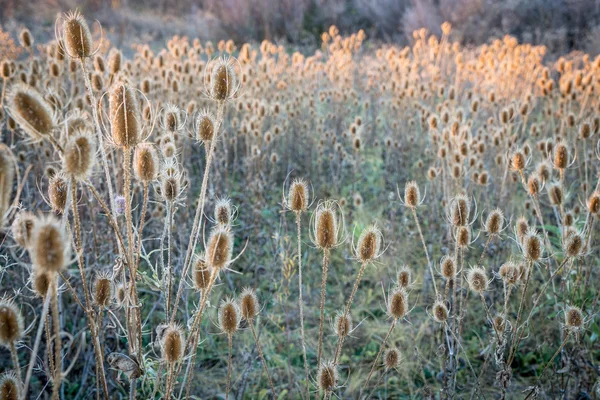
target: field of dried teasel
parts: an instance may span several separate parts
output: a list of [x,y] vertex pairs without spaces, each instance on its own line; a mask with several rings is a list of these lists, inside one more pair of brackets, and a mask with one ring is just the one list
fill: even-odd
[[206,43],[174,36],[160,51],[140,43],[130,59],[92,33],[82,15],[73,11],[58,18],[55,38],[38,45],[26,29],[20,37],[24,58],[2,61],[2,138],[0,146],[0,346],[0,399],[75,398],[347,398],[596,398],[600,396],[598,307],[600,188],[600,57],[570,56],[551,63],[544,60],[544,48],[519,43],[509,36],[474,49],[451,42],[451,26],[444,24],[441,39],[417,30],[410,48],[368,42],[363,32],[343,38],[334,26],[322,35],[322,48],[307,56],[267,42],[237,46],[232,42]]

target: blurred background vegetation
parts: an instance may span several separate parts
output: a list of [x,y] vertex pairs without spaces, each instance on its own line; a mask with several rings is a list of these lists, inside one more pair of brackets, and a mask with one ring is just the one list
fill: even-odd
[[237,43],[266,40],[291,43],[298,48],[314,48],[320,44],[319,36],[332,24],[337,25],[342,34],[365,30],[369,38],[402,44],[409,43],[414,30],[425,27],[438,36],[441,22],[448,21],[453,24],[453,39],[468,44],[481,44],[505,34],[513,35],[521,42],[546,45],[550,56],[578,50],[594,55],[600,53],[600,1],[596,0],[36,0],[0,0],[0,24],[3,32],[7,32],[14,38],[22,26],[32,28],[34,36],[45,37],[52,32],[57,14],[65,10],[79,8],[81,12],[99,21],[113,44],[126,50],[133,44],[142,42],[160,45],[175,34],[208,40],[234,39]]

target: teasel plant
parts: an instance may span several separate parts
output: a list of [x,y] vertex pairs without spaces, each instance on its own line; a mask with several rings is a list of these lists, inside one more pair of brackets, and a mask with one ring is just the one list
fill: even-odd
[[228,298],[220,302],[218,317],[218,322],[220,330],[227,336],[228,342],[227,381],[225,398],[228,399],[231,383],[232,361],[232,344],[233,336],[238,330],[240,325],[242,314],[238,303],[233,299]]

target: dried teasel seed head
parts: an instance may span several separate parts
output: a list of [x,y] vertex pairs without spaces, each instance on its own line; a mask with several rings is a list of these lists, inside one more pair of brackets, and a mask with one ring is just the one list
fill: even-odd
[[587,203],[587,207],[590,214],[598,216],[600,215],[600,191],[594,191],[590,196],[588,199]]
[[26,28],[20,32],[19,39],[20,43],[23,47],[27,49],[31,49],[33,45],[34,41],[30,31]]
[[163,333],[161,343],[161,348],[163,359],[168,363],[174,363],[182,359],[184,354],[185,338],[182,328],[180,326],[172,324],[172,325],[167,326]]
[[456,238],[456,242],[459,248],[463,249],[467,248],[470,243],[471,237],[471,231],[469,226],[461,226],[457,228]]
[[11,204],[11,196],[16,175],[15,164],[15,158],[12,152],[8,146],[0,142],[0,229],[4,228],[4,219],[7,215]]
[[471,290],[477,293],[482,293],[487,290],[488,286],[488,280],[485,271],[482,267],[472,267],[468,272],[467,276],[467,280],[470,290]]
[[97,307],[103,308],[108,307],[113,295],[112,290],[112,284],[111,280],[108,275],[102,274],[97,277],[94,287],[93,297],[94,303]]
[[158,150],[152,143],[141,143],[135,149],[133,161],[133,171],[136,178],[141,182],[146,183],[154,181],[158,178],[160,164]]
[[447,320],[449,315],[449,311],[447,307],[444,302],[438,300],[434,304],[432,308],[432,316],[435,321],[439,323],[445,323]]
[[559,206],[563,203],[564,199],[564,195],[563,190],[560,184],[556,183],[551,185],[550,185],[547,190],[548,190],[548,197],[550,201],[553,206]]
[[463,195],[459,195],[452,200],[450,204],[450,217],[451,223],[455,226],[464,226],[468,224],[469,220],[470,208],[471,206],[468,197]]
[[541,188],[541,184],[539,179],[537,175],[536,174],[532,174],[528,177],[527,186],[527,190],[529,194],[533,197],[534,197],[538,195]]
[[53,217],[46,217],[38,220],[33,229],[30,243],[29,250],[34,267],[50,273],[55,273],[63,269],[68,262],[70,255],[70,244],[69,240],[61,226],[60,221]]
[[388,302],[387,309],[388,314],[395,319],[399,319],[405,317],[409,310],[408,299],[408,295],[406,291],[402,288],[396,288],[389,296]]
[[194,265],[193,274],[194,287],[198,290],[202,290],[207,288],[210,282],[211,276],[211,270],[207,265],[203,254],[195,257]]
[[118,305],[122,306],[123,304],[124,306],[127,296],[127,290],[124,284],[119,282],[116,286],[115,291],[115,299]]
[[48,197],[50,204],[52,208],[55,212],[62,213],[66,207],[66,203],[68,191],[68,184],[62,173],[58,173],[51,178],[49,182],[48,191]]
[[13,301],[5,298],[0,299],[0,345],[7,347],[9,347],[19,340],[23,334],[24,328],[23,319],[21,313]]
[[33,229],[36,221],[36,217],[30,212],[26,211],[20,211],[16,216],[11,226],[11,232],[13,237],[15,241],[20,246],[24,248],[28,248],[31,238]]
[[77,58],[86,58],[90,56],[93,50],[92,47],[92,37],[88,26],[85,20],[78,11],[65,14],[63,25],[63,42],[65,47],[65,51],[72,57]]
[[110,51],[108,58],[108,67],[109,73],[114,75],[121,71],[122,63],[122,53],[118,50],[114,48]]
[[385,352],[383,357],[385,369],[388,370],[398,367],[398,366],[400,362],[400,353],[398,349],[396,348],[388,348]]
[[53,283],[55,278],[53,274],[43,271],[38,268],[34,268],[30,277],[32,289],[36,295],[44,299],[45,299],[49,289]]
[[568,165],[568,161],[569,157],[568,150],[567,146],[562,143],[558,143],[555,148],[554,153],[553,160],[553,164],[554,168],[561,170],[566,169]]
[[522,171],[525,169],[526,165],[526,158],[522,150],[518,150],[513,153],[511,160],[511,168],[516,171]]
[[9,79],[12,75],[12,69],[9,61],[5,60],[3,60],[0,64],[0,74],[3,79]]
[[517,219],[515,227],[517,236],[519,240],[519,242],[523,242],[523,240],[530,228],[529,224],[527,220],[524,216],[521,216]]
[[207,245],[206,258],[207,265],[211,268],[215,268],[219,271],[227,266],[231,262],[233,247],[233,235],[227,227],[218,225],[212,229]]
[[406,184],[405,188],[404,201],[407,206],[411,208],[418,207],[420,200],[420,193],[418,185],[415,181],[411,181]]
[[580,256],[585,243],[585,241],[582,235],[578,233],[575,233],[570,235],[566,238],[566,242],[564,246],[564,250],[567,257],[576,257]]
[[584,325],[585,321],[584,315],[582,311],[579,307],[569,306],[565,313],[565,327],[569,330],[574,331],[578,331],[582,329]]
[[21,400],[21,383],[18,378],[14,372],[6,372],[0,376],[0,400]]
[[231,224],[233,216],[231,204],[231,200],[228,198],[223,198],[216,201],[215,207],[214,216],[216,223],[222,226],[228,226]]
[[38,91],[23,83],[13,86],[7,98],[7,106],[10,115],[32,139],[38,140],[44,137],[52,135],[56,124],[56,118],[52,106],[40,95]]
[[90,131],[82,130],[70,137],[64,149],[63,158],[63,170],[66,175],[80,181],[87,179],[91,173],[96,159],[96,142]]
[[335,335],[339,338],[344,338],[349,335],[353,328],[353,323],[350,314],[346,315],[342,311],[338,311],[334,319],[333,324],[333,328]]
[[208,111],[204,110],[197,114],[195,123],[196,139],[205,143],[207,143],[214,139],[215,135],[216,123],[215,117]]
[[240,324],[241,318],[241,311],[238,304],[231,299],[227,299],[222,301],[219,307],[218,318],[218,325],[222,332],[228,335],[233,335],[238,329]]
[[362,263],[366,263],[374,260],[380,256],[381,247],[383,239],[381,231],[374,225],[365,229],[361,234],[358,240],[356,251],[356,258]]
[[412,281],[412,273],[409,267],[405,265],[403,265],[399,270],[397,274],[397,283],[400,288],[406,289],[411,285]]
[[444,278],[448,280],[456,278],[455,277],[457,272],[455,263],[453,258],[447,255],[445,255],[441,260],[440,265],[441,273]]
[[338,225],[337,215],[332,202],[323,202],[318,205],[315,212],[314,227],[314,241],[318,248],[328,250],[337,245],[339,240],[338,233],[339,228]]
[[506,320],[504,316],[502,315],[497,315],[493,318],[492,322],[495,331],[501,334],[505,331],[506,327]]
[[523,248],[523,252],[526,259],[534,262],[540,259],[542,252],[542,243],[536,231],[530,228],[523,238],[522,244]]
[[503,213],[500,209],[496,208],[496,209],[492,210],[488,216],[485,223],[485,228],[487,232],[491,235],[495,235],[499,234],[504,224],[505,219]]
[[258,314],[260,309],[258,299],[255,290],[251,288],[245,288],[242,292],[240,296],[240,307],[242,318],[248,321],[252,321]]
[[238,86],[237,74],[233,66],[234,62],[232,58],[220,58],[212,68],[210,79],[210,95],[212,99],[220,102],[233,99],[235,97]]
[[519,270],[515,264],[511,262],[508,262],[501,265],[498,274],[502,280],[504,284],[508,286],[512,286],[518,283],[519,279]]
[[118,146],[125,147],[134,147],[140,142],[142,125],[141,124],[141,115],[139,111],[139,105],[133,89],[125,84],[120,84],[115,87],[110,94],[109,99],[111,130],[112,141]]
[[326,392],[330,392],[334,390],[337,384],[338,378],[338,373],[336,365],[330,361],[328,362],[323,362],[318,370],[317,377],[317,383],[320,389]]
[[289,190],[288,197],[286,203],[287,206],[291,211],[298,212],[296,213],[305,211],[308,207],[309,203],[309,199],[308,186],[305,180],[301,179],[295,179],[291,184]]

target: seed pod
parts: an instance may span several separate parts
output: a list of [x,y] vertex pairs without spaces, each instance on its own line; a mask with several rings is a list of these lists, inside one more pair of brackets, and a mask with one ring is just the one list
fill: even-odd
[[164,361],[171,364],[180,360],[183,356],[185,344],[185,338],[181,327],[174,325],[169,325],[164,331],[162,336],[161,345],[162,354]]
[[5,299],[0,299],[0,345],[7,347],[15,344],[22,336],[24,328],[22,315],[13,301]]
[[541,186],[540,182],[538,178],[535,174],[533,174],[529,176],[527,183],[527,189],[529,194],[533,197],[537,196],[539,193]]
[[564,250],[567,257],[577,257],[579,256],[584,245],[584,239],[581,234],[575,233],[568,236],[565,243]]
[[228,335],[232,335],[238,330],[241,319],[241,313],[238,304],[231,299],[227,299],[221,301],[218,314],[218,321],[219,327],[223,333],[225,333]]
[[535,262],[541,257],[542,250],[542,246],[541,241],[535,230],[530,229],[525,235],[523,239],[523,249],[524,255],[527,260]]
[[258,299],[254,290],[250,288],[245,288],[242,292],[240,296],[240,306],[242,318],[249,322],[252,322],[259,312],[260,307],[259,306]]
[[385,351],[384,356],[384,365],[386,370],[392,369],[398,367],[398,366],[400,362],[400,353],[397,348],[389,348]]
[[504,224],[504,217],[503,213],[500,209],[496,208],[489,214],[486,220],[485,225],[486,231],[491,235],[495,235],[499,234]]
[[139,110],[139,106],[133,89],[125,84],[121,84],[116,86],[111,93],[109,100],[110,111],[111,133],[113,142],[118,146],[125,147],[135,147],[139,142],[141,138],[141,116]]
[[87,179],[91,173],[95,162],[96,144],[95,140],[90,132],[84,130],[77,133],[69,139],[64,149],[63,160],[63,171],[69,176],[79,181],[82,181]]
[[436,301],[433,306],[432,311],[432,316],[435,321],[439,323],[444,323],[448,320],[449,311],[447,307],[444,302],[440,301]]
[[380,256],[380,250],[382,242],[382,235],[380,230],[374,225],[367,228],[361,233],[361,235],[358,240],[356,251],[356,258],[362,263],[366,263],[374,260]]
[[333,324],[333,328],[335,335],[339,338],[344,338],[349,335],[353,328],[352,318],[351,318],[350,314],[346,315],[342,312],[338,311],[334,319]]
[[521,150],[516,150],[511,159],[511,168],[516,171],[522,171],[525,169],[526,165],[526,160],[525,156]]
[[400,288],[396,288],[389,296],[387,308],[388,314],[395,319],[404,318],[409,311],[408,306],[408,297],[407,293],[404,289]]
[[548,197],[550,201],[553,206],[559,206],[563,203],[563,199],[564,200],[562,187],[558,184],[552,184],[548,189]]
[[119,283],[116,285],[115,292],[115,297],[117,304],[121,306],[125,305],[125,302],[127,297],[127,293],[125,285],[123,283]]
[[41,270],[38,268],[34,268],[30,278],[32,286],[34,293],[43,299],[45,299],[49,289],[53,283],[54,279],[53,275]]
[[31,49],[33,45],[34,41],[34,40],[30,32],[26,27],[25,29],[24,29],[20,32],[19,39],[20,43],[23,47],[27,49]]
[[442,276],[447,280],[454,279],[457,273],[455,264],[453,258],[447,255],[445,255],[442,259],[440,263],[441,271]]
[[58,173],[51,178],[49,182],[48,192],[48,196],[50,204],[52,208],[55,212],[60,213],[64,212],[66,205],[67,196],[68,190],[68,185],[62,174]]
[[469,270],[467,277],[467,281],[470,289],[477,293],[482,293],[488,289],[488,283],[487,276],[484,269],[480,267],[474,267]]
[[598,191],[594,191],[590,196],[587,202],[587,205],[589,213],[593,215],[599,216],[600,214],[600,192]]
[[574,331],[578,331],[582,329],[584,324],[584,316],[582,311],[579,307],[569,306],[565,313],[565,325],[568,330]]
[[553,160],[553,165],[555,169],[563,170],[567,168],[568,164],[568,150],[566,146],[562,143],[558,143],[555,148]]
[[530,228],[527,219],[523,216],[522,216],[517,219],[516,224],[516,233],[518,238],[520,242],[523,242],[523,240]]
[[15,159],[13,153],[7,145],[0,143],[0,229],[4,227],[4,219],[7,215],[11,204],[11,198],[15,177]]
[[218,271],[227,266],[231,260],[233,248],[233,237],[229,229],[218,225],[212,229],[207,245],[206,260],[207,264],[210,268],[214,268]]
[[460,226],[457,231],[457,233],[456,242],[459,248],[463,249],[467,248],[470,243],[471,235],[469,226]]
[[325,392],[330,392],[334,390],[337,384],[338,378],[338,373],[336,365],[330,361],[328,362],[323,362],[319,368],[317,375],[317,382],[320,390],[322,390]]
[[0,376],[0,400],[17,400],[21,399],[21,383],[18,378],[14,372],[6,372]]
[[216,121],[213,114],[206,110],[203,110],[197,115],[195,123],[196,139],[205,143],[209,143],[215,136]]
[[337,216],[332,202],[321,202],[317,207],[315,212],[314,227],[314,241],[317,247],[324,250],[329,250],[338,244],[339,238],[339,230]]
[[133,170],[134,174],[139,181],[146,184],[157,179],[160,166],[158,151],[155,146],[150,143],[141,143],[135,149],[133,161]]
[[420,202],[420,193],[418,185],[415,181],[411,181],[406,184],[405,189],[404,201],[407,206],[411,208],[414,208],[418,206]]
[[308,196],[308,188],[306,182],[302,179],[295,179],[290,186],[287,202],[287,206],[291,211],[298,212],[296,213],[306,211],[309,203]]
[[492,323],[494,327],[494,330],[500,334],[500,335],[505,331],[506,327],[506,321],[504,316],[502,315],[498,315],[493,318]]
[[508,286],[513,286],[518,282],[519,278],[519,271],[516,265],[512,262],[508,262],[503,264],[500,268],[498,273],[504,284]]
[[160,191],[162,198],[167,202],[171,203],[175,202],[180,193],[180,181],[178,176],[163,175],[161,180]]
[[31,239],[32,231],[36,221],[36,217],[30,212],[26,211],[20,211],[16,216],[11,226],[12,235],[15,241],[20,246],[24,248],[28,248]]
[[233,99],[235,97],[238,86],[237,75],[233,67],[233,58],[220,58],[212,69],[210,79],[210,95],[212,99],[220,102]]
[[232,215],[231,200],[228,198],[222,198],[217,201],[215,205],[215,215],[214,215],[216,223],[220,225],[225,227],[230,225],[232,221]]
[[98,276],[95,283],[93,296],[94,304],[98,307],[103,308],[108,307],[109,303],[112,298],[112,287],[111,280],[108,275],[104,274]]
[[122,57],[122,55],[120,51],[114,48],[110,51],[108,58],[108,69],[110,74],[114,75],[118,73],[121,69]]
[[412,281],[411,277],[412,273],[409,267],[405,265],[403,266],[402,266],[398,272],[397,276],[398,286],[401,288],[406,289],[411,285]]
[[196,257],[194,265],[194,287],[198,290],[202,290],[207,288],[209,284],[211,276],[211,271],[208,266],[207,266],[203,255],[197,256]]
[[459,195],[454,198],[451,202],[451,211],[450,215],[451,223],[455,226],[462,226],[467,225],[469,221],[470,207],[470,202],[468,198],[463,195]]
[[105,63],[103,58],[99,55],[98,54],[95,58],[94,56],[94,69],[97,73],[102,74],[105,72]]
[[92,37],[88,26],[85,20],[78,11],[67,13],[63,25],[63,32],[64,48],[70,57],[83,59],[90,56],[92,52]]
[[12,69],[9,62],[7,60],[3,60],[0,65],[0,74],[4,80],[9,79],[12,75]]
[[53,133],[56,123],[55,114],[50,104],[33,88],[25,84],[20,83],[14,86],[10,92],[7,101],[7,106],[11,116],[32,139],[38,140],[45,136],[49,136]]
[[65,233],[61,227],[60,221],[53,217],[47,217],[39,220],[35,225],[32,234],[29,250],[34,267],[49,273],[55,273],[63,269],[66,265],[70,256],[70,243]]

